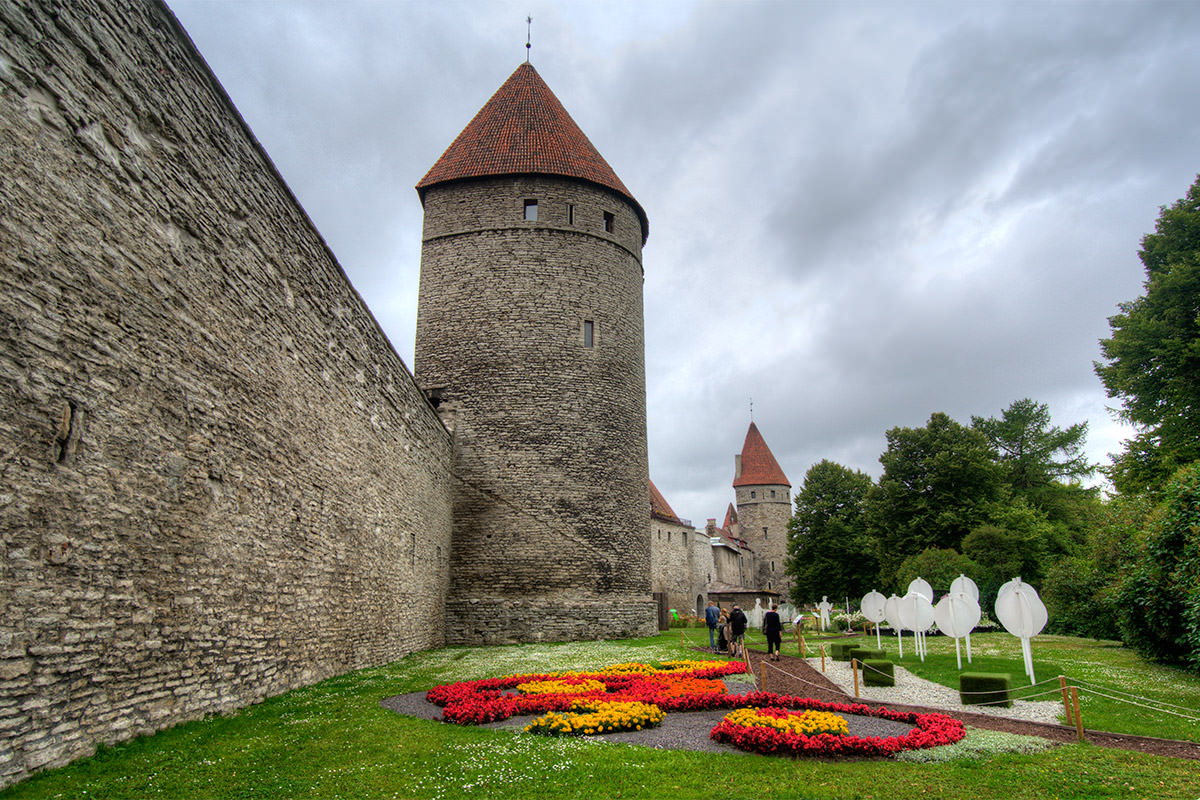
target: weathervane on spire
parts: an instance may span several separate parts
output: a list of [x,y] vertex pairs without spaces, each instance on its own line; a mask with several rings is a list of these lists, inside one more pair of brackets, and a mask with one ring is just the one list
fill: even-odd
[[753,423],[753,399],[751,396],[750,398],[749,404],[750,408],[750,418]]
[[527,58],[526,63],[530,63],[531,37],[531,28],[532,18],[530,14],[527,18],[527,41],[526,45],[527,53]]

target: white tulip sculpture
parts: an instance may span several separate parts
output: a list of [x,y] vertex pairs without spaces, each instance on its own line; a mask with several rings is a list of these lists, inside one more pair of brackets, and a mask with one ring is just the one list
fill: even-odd
[[861,599],[860,610],[867,620],[875,624],[877,639],[877,648],[882,648],[878,624],[886,619],[886,612],[885,608],[887,600],[879,591],[872,590]]
[[998,594],[995,606],[997,618],[1009,633],[1021,639],[1026,672],[1032,684],[1036,684],[1030,642],[1031,638],[1039,634],[1048,621],[1048,613],[1035,588],[1022,582],[1018,577],[1002,586]]
[[924,632],[933,622],[933,607],[929,598],[917,592],[911,592],[897,602],[902,627],[912,629],[914,633],[914,640],[917,653],[923,663],[926,653],[924,639]]
[[895,630],[898,638],[899,656],[902,660],[903,656],[902,622],[899,611],[900,598],[893,593],[885,602],[885,617],[890,626]]
[[[915,593],[924,597],[932,603],[934,596],[933,590],[929,582],[920,577],[916,577],[908,586],[906,593],[910,595]],[[919,653],[923,659],[927,652],[925,640],[925,630],[923,627],[920,631],[914,630],[914,635]]]
[[[977,584],[970,578],[960,573],[959,577],[952,581],[950,588],[950,593],[963,594],[970,598],[978,605],[979,597],[979,590]],[[972,657],[970,631],[965,635],[968,663],[971,663]]]
[[924,596],[932,603],[934,595],[931,585],[927,581],[920,577],[911,581],[907,589],[907,593],[910,594],[915,592]]
[[[957,666],[961,672],[962,660],[959,639],[965,637],[969,638],[970,632],[981,618],[981,610],[977,601],[968,595],[952,591],[941,599],[933,611],[934,622],[942,633],[955,639]],[[968,661],[970,664],[970,648],[968,643]]]

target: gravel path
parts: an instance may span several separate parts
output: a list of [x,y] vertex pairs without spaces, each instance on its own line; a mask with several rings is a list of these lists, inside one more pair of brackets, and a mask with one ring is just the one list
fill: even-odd
[[[895,687],[864,686],[859,675],[859,698],[886,703],[961,711],[1045,723],[1056,723],[1063,710],[1061,702],[1056,700],[1042,701],[1014,700],[1012,707],[962,705],[958,691],[918,677],[901,666],[894,666]],[[850,663],[825,658],[825,676],[849,696],[853,697],[853,676]],[[821,670],[821,658],[808,658],[807,663],[815,670]],[[786,668],[783,662],[778,662],[779,668]]]

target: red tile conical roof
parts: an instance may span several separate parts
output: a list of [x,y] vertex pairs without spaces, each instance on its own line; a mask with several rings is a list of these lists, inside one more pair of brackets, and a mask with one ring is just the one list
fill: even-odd
[[736,476],[733,483],[734,487],[754,485],[791,485],[765,442],[755,423],[751,422],[741,451],[741,474]]
[[423,200],[426,189],[434,185],[462,179],[519,174],[546,174],[585,180],[613,190],[628,199],[637,211],[641,223],[644,243],[648,234],[648,220],[641,206],[571,117],[531,64],[522,63],[479,111],[416,186]]

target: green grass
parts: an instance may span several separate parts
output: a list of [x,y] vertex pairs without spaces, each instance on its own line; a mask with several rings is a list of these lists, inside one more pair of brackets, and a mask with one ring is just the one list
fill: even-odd
[[[1094,694],[1085,684],[1092,684],[1108,695],[1112,689],[1182,707],[1192,716],[1200,716],[1200,675],[1146,661],[1117,642],[1048,635],[1035,637],[1031,642],[1035,675],[1040,683],[1066,674],[1069,682],[1086,681],[1080,690],[1080,703],[1085,727],[1089,729],[1200,742],[1200,723],[1168,714],[1151,711]],[[963,671],[1009,673],[1013,680],[1013,698],[1062,701],[1058,691],[1038,697],[1031,696],[1059,688],[1056,680],[1031,688],[1025,673],[1018,639],[1006,633],[987,633],[972,635],[973,659],[968,665],[964,645],[962,659]],[[924,678],[957,690],[959,671],[956,664],[954,640],[939,636],[927,636],[928,655],[923,664],[912,652],[910,634],[905,639],[905,657],[900,660],[895,638],[883,637],[889,659]],[[873,647],[875,636],[857,638]]]
[[[737,754],[700,754],[578,740],[554,739],[405,718],[378,706],[381,698],[460,679],[696,655],[680,647],[678,630],[660,636],[625,642],[445,649],[416,654],[388,666],[354,673],[276,697],[232,716],[197,721],[104,750],[96,756],[35,777],[0,794],[3,800],[22,798],[189,798],[427,798],[488,797],[540,798],[611,797],[636,798],[902,798],[954,797],[991,798],[1110,797],[1197,798],[1197,763],[1082,745],[1061,746],[1037,753],[1009,752],[972,732],[967,741],[980,756],[927,764],[895,761],[823,762]],[[690,631],[689,644],[707,643],[707,631]],[[1121,663],[1105,652],[1105,663]]]

